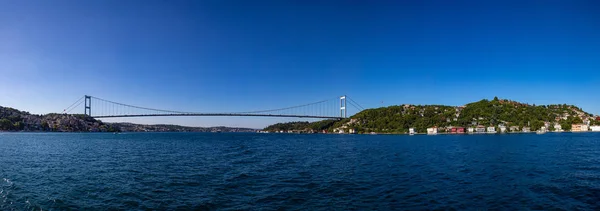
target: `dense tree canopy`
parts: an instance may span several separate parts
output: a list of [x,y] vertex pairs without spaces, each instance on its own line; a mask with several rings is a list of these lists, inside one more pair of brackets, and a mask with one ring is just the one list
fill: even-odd
[[302,122],[303,121],[294,122],[282,123],[278,123],[267,127],[263,130],[270,131],[286,131],[291,130],[302,131],[306,131],[310,130],[317,131],[327,130],[333,126],[336,122],[336,120],[321,120],[323,121],[310,122],[306,121]]

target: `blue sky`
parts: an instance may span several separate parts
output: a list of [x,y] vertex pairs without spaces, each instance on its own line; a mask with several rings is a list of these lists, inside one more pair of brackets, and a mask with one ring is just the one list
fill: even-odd
[[[0,0],[0,104],[36,113],[59,112],[85,94],[130,104],[174,110],[220,112],[284,107],[327,99],[346,94],[365,107],[377,107],[398,104],[438,104],[459,105],[495,96],[534,104],[564,103],[577,105],[592,113],[600,114],[600,98],[597,93],[600,80],[600,4],[594,1],[254,1],[13,1]],[[126,120],[139,123],[168,123],[201,126],[227,125],[259,128],[275,122],[294,120],[266,118],[178,117],[174,118],[139,118]]]

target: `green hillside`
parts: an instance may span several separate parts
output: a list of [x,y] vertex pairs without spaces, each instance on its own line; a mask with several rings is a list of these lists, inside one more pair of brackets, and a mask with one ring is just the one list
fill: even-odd
[[[569,130],[572,124],[588,121],[592,124],[598,124],[592,114],[586,112],[576,106],[563,104],[559,105],[533,105],[495,98],[491,100],[483,100],[460,106],[430,105],[404,105],[384,107],[364,110],[354,115],[350,118],[339,121],[325,120],[332,125],[326,129],[332,131],[337,128],[352,129],[359,133],[375,132],[380,133],[407,133],[409,128],[413,127],[419,132],[425,132],[426,128],[433,127],[460,126],[465,127],[481,125],[486,126],[494,126],[503,125],[508,126],[530,127],[532,131],[537,130],[546,122],[552,125],[559,122],[564,130]],[[278,129],[284,130],[288,128],[299,129],[308,128],[312,125],[326,125],[320,122],[299,124],[295,123],[282,123],[267,127],[265,130]]]

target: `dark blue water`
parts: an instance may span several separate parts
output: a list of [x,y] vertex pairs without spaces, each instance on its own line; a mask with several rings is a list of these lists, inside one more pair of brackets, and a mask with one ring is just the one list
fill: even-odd
[[563,209],[568,210],[579,209],[600,210],[600,133],[503,135],[465,135],[411,136],[248,134],[169,133],[107,134],[60,134],[2,133],[0,137],[0,210],[185,210],[353,210],[485,209]]

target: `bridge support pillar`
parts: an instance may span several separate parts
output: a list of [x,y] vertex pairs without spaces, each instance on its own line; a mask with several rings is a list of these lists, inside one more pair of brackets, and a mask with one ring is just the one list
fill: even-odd
[[346,101],[346,97],[345,95],[340,97],[340,117],[345,118],[347,118]]
[[90,116],[91,116],[91,96],[85,95],[85,101],[84,114]]

